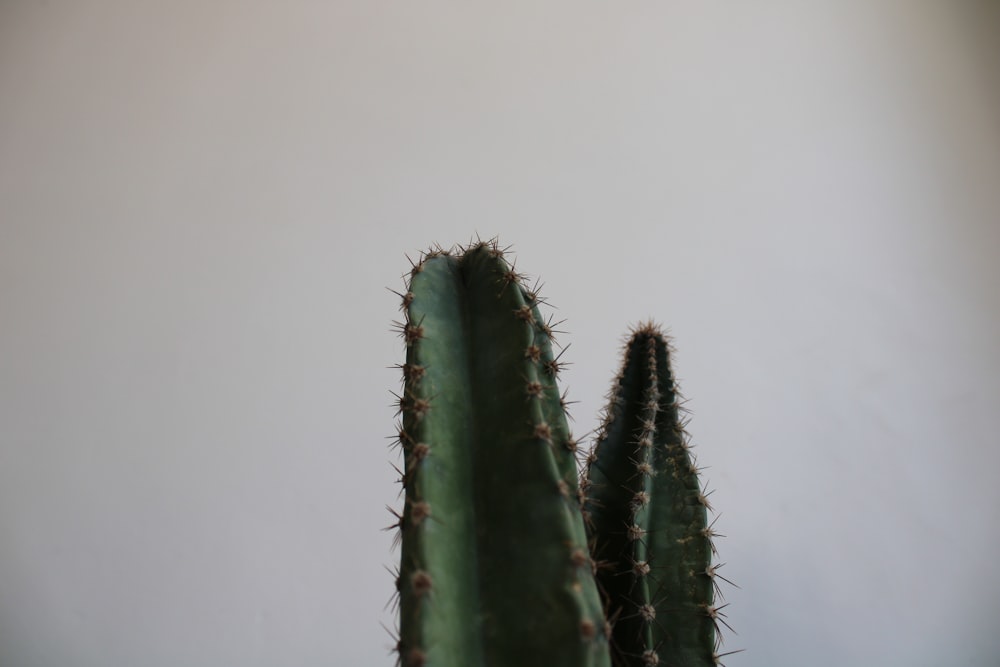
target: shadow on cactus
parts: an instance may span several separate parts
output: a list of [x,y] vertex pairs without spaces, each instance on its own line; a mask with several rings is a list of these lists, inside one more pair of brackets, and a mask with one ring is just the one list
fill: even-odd
[[562,363],[553,350],[555,325],[540,314],[541,299],[495,241],[424,252],[412,268],[401,296],[403,319],[395,325],[406,346],[402,391],[396,395],[399,419],[393,440],[402,450],[403,508],[396,512],[400,558],[396,584],[399,616],[396,649],[401,667],[608,667],[612,665],[718,665],[715,637],[723,615],[712,603],[718,577],[710,563],[712,531],[705,521],[707,506],[680,427],[664,337],[650,325],[636,330],[624,368],[616,382],[600,438],[579,481],[576,441],[568,429],[565,399],[557,384]]

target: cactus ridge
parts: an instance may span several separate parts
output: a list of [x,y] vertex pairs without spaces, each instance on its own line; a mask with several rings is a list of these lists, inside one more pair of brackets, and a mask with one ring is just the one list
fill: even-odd
[[526,277],[504,258],[506,250],[491,240],[453,249],[433,248],[412,263],[405,289],[400,295],[403,320],[394,324],[406,347],[406,362],[400,365],[404,388],[393,398],[399,418],[393,441],[402,451],[403,509],[395,513],[401,553],[397,581],[399,615],[398,662],[404,667],[526,665],[605,667],[610,664],[607,627],[594,576],[581,509],[575,443],[567,425],[565,395],[560,393],[556,380],[563,363],[552,351],[556,324],[541,317],[538,287],[526,288]]
[[635,328],[625,346],[623,366],[613,382],[596,443],[587,458],[581,486],[586,492],[584,509],[598,584],[609,616],[615,621],[612,639],[614,665],[622,667],[654,667],[658,665],[711,666],[720,664],[721,625],[728,627],[722,607],[714,603],[721,578],[712,562],[717,534],[707,519],[711,506],[699,482],[697,468],[685,428],[683,400],[674,380],[669,359],[672,349],[664,332],[650,321]]

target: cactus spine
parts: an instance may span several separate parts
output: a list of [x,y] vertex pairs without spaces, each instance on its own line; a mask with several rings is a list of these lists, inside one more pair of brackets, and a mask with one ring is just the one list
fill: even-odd
[[718,576],[711,562],[714,551],[712,526],[707,521],[708,502],[701,487],[680,414],[680,396],[671,371],[667,338],[651,323],[636,328],[625,347],[623,366],[610,392],[603,426],[588,460],[582,485],[587,493],[585,508],[599,585],[605,597],[608,616],[614,622],[613,653],[615,667],[640,667],[668,666],[699,667],[719,664],[718,624],[725,624],[722,612],[713,603]]
[[403,299],[404,320],[396,324],[406,346],[402,393],[397,397],[401,418],[395,438],[403,451],[404,508],[397,514],[402,553],[397,581],[400,615],[398,650],[402,667],[465,667],[488,666],[605,667],[610,664],[608,634],[590,560],[578,489],[575,448],[556,381],[560,363],[552,350],[552,325],[541,318],[538,295],[528,288],[495,242],[475,244],[454,252],[439,249],[424,254],[411,272]]

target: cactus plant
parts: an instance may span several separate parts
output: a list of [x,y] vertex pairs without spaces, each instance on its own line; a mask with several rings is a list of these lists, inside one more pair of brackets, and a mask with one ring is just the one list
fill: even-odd
[[455,251],[432,250],[413,265],[402,300],[404,319],[396,325],[406,345],[402,393],[397,396],[401,419],[394,439],[403,449],[404,508],[396,514],[402,549],[397,581],[400,620],[397,648],[402,667],[532,666],[605,667],[610,664],[607,627],[593,573],[581,509],[575,451],[556,377],[561,363],[552,351],[553,324],[540,316],[538,296],[504,257],[504,250],[493,242],[473,244]]
[[697,667],[719,664],[718,624],[725,624],[724,615],[714,603],[718,578],[717,567],[712,565],[714,531],[706,516],[711,505],[702,490],[681,417],[681,400],[670,366],[670,347],[664,333],[650,322],[635,329],[625,347],[623,366],[612,386],[603,424],[588,459],[582,486],[587,494],[585,509],[598,579],[614,629],[612,640],[615,667],[651,667],[658,665]]
[[554,323],[541,317],[537,288],[530,288],[495,240],[448,251],[435,247],[412,265],[402,297],[403,320],[395,325],[406,346],[402,392],[395,397],[400,418],[393,440],[403,451],[403,509],[395,513],[401,552],[396,582],[399,612],[397,651],[401,667],[562,667],[700,667],[719,664],[719,625],[726,621],[715,599],[721,577],[712,563],[714,531],[706,516],[710,506],[701,486],[681,418],[680,396],[669,364],[670,345],[662,331],[650,322],[634,329],[625,349],[623,366],[612,387],[601,430],[579,479],[576,458],[577,444],[568,429],[565,398],[556,382],[563,362],[553,353]]

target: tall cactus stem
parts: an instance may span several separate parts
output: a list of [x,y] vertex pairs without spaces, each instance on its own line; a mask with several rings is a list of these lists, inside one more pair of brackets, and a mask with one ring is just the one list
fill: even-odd
[[406,287],[399,295],[404,318],[395,324],[406,348],[406,362],[400,366],[404,389],[395,398],[401,417],[395,442],[403,451],[404,504],[397,516],[402,551],[397,582],[400,616],[398,650],[401,667],[484,667],[488,666],[605,667],[610,666],[609,645],[601,603],[593,575],[579,499],[575,449],[554,371],[559,363],[552,350],[553,324],[540,316],[538,291],[524,287],[524,278],[494,241],[452,250],[434,248],[412,262]]

